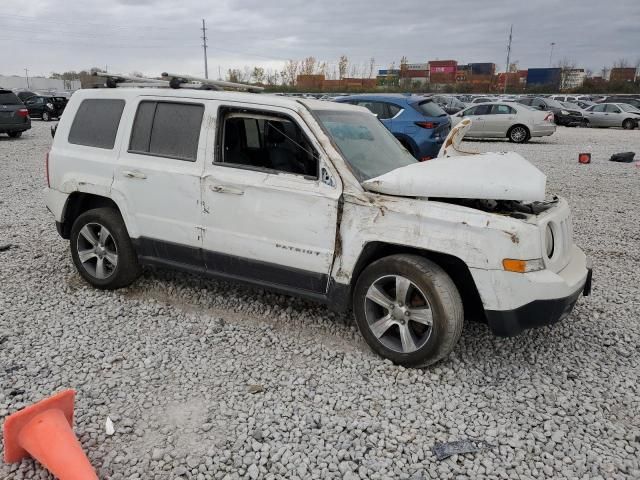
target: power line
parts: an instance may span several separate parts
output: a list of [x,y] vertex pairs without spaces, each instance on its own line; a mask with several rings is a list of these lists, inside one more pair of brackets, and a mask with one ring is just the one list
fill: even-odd
[[208,70],[207,49],[207,42],[205,20],[206,19],[202,19],[202,35],[204,55],[205,78],[206,79],[208,79]]

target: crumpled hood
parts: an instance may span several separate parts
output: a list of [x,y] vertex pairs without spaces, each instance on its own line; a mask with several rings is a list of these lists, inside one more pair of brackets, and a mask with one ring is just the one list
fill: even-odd
[[541,201],[545,200],[546,176],[523,157],[514,152],[490,153],[435,159],[402,167],[362,183],[363,188],[370,191],[397,196],[497,200],[530,201]]

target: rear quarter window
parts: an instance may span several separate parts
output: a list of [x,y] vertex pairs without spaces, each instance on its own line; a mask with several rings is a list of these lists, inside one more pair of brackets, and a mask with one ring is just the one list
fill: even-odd
[[68,139],[68,143],[105,149],[113,149],[120,121],[125,104],[125,101],[121,99],[84,99],[80,105],[77,111],[71,127]]
[[197,104],[157,101],[143,101],[139,105],[132,131],[129,148],[129,152],[142,154],[153,155],[181,160],[196,161],[200,133],[204,109],[203,104]]

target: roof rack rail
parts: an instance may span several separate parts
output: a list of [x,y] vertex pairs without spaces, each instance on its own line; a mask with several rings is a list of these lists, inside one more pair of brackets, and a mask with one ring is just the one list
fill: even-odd
[[223,90],[227,89],[240,90],[245,90],[249,92],[256,93],[263,91],[263,87],[256,86],[240,83],[213,80],[187,75],[163,72],[160,78],[156,78],[126,75],[102,72],[94,72],[93,75],[106,78],[105,86],[109,88],[125,87],[156,88],[186,88],[206,90]]

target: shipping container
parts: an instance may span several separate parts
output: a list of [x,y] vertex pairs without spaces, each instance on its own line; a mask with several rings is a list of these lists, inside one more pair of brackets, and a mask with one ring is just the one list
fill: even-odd
[[529,68],[527,76],[527,82],[528,86],[548,86],[553,89],[558,89],[560,85],[561,75],[561,68]]
[[494,63],[470,63],[469,66],[473,75],[494,75],[496,67]]
[[380,76],[393,75],[398,75],[400,74],[400,70],[398,69],[382,69],[378,71],[378,75]]
[[425,71],[429,69],[429,67],[427,63],[414,63],[412,64],[407,64],[404,66],[406,70],[412,70]]

